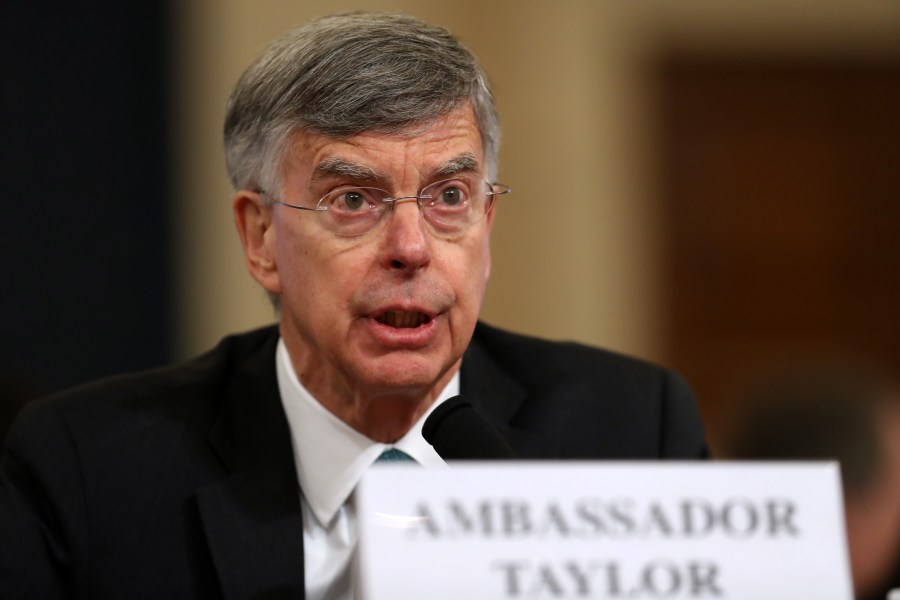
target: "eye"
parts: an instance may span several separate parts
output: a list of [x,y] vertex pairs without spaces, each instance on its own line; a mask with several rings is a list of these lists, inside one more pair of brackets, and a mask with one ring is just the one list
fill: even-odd
[[452,186],[441,189],[439,196],[436,200],[440,203],[446,206],[456,206],[463,202],[465,197],[464,193],[459,187]]
[[357,190],[353,190],[342,193],[338,198],[337,203],[341,208],[353,211],[361,209],[366,203],[365,198],[361,192]]
[[378,195],[379,191],[374,189],[364,188],[346,187],[334,190],[325,196],[320,202],[319,206],[323,206],[332,211],[346,214],[362,212],[367,210],[376,208],[379,203]]
[[431,185],[423,189],[422,193],[430,197],[429,205],[436,210],[459,210],[467,208],[471,202],[470,186],[469,182],[464,179],[458,178],[457,179],[441,181]]

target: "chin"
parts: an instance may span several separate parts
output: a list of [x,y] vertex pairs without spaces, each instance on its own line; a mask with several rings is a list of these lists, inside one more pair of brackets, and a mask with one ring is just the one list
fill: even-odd
[[372,391],[377,390],[376,394],[423,394],[429,392],[446,370],[436,366],[433,360],[425,360],[421,358],[417,360],[392,360],[385,364],[380,360],[377,371],[370,373],[362,380],[370,382],[365,386]]

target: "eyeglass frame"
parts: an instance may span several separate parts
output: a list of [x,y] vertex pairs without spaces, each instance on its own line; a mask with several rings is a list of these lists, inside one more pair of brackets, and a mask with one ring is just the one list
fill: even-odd
[[[389,195],[379,201],[390,204],[390,209],[380,215],[374,225],[370,228],[357,234],[345,235],[333,232],[340,237],[358,237],[373,231],[384,219],[384,215],[392,212],[395,206],[400,203],[415,200],[424,218],[429,214],[426,207],[422,205],[422,200],[433,200],[435,196],[431,195],[423,195],[423,191],[429,188],[453,181],[459,178],[450,178],[427,184],[420,189],[418,195],[391,197],[389,191],[382,188],[367,186],[347,186],[345,193],[355,190],[374,190]],[[490,199],[488,206],[483,215],[459,229],[462,231],[480,221],[489,215],[494,208],[496,196],[504,195],[512,192],[512,188],[502,183],[480,180],[491,189],[484,194]],[[319,206],[325,199],[332,195],[335,191],[328,192],[319,199],[314,207],[295,205],[279,199],[260,188],[256,193],[269,197],[271,203],[299,210],[319,212],[327,212],[331,209],[326,206]],[[498,186],[501,190],[495,190]]]

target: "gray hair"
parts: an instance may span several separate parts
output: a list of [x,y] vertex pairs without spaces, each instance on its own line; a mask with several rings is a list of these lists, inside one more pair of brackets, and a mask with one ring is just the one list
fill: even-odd
[[291,31],[271,44],[240,78],[227,103],[224,133],[227,170],[235,189],[257,189],[280,194],[281,170],[290,138],[300,129],[340,139],[366,132],[401,133],[412,127],[425,127],[449,111],[471,103],[482,139],[486,176],[492,180],[496,176],[500,126],[486,76],[473,54],[445,29],[431,26],[409,15],[355,12],[320,18]]

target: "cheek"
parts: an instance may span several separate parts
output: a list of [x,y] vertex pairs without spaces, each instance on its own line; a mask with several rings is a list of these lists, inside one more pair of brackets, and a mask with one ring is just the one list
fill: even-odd
[[298,305],[309,306],[316,303],[318,297],[322,295],[321,282],[329,279],[321,270],[329,264],[319,256],[315,245],[317,241],[312,237],[282,223],[278,231],[276,247],[277,267],[283,290],[283,300],[294,306]]
[[276,248],[276,258],[280,277],[284,283],[286,292],[296,285],[296,280],[306,278],[306,266],[309,260],[309,251],[302,242],[301,238],[290,231],[285,231],[283,227],[278,233]]
[[477,314],[480,308],[490,271],[490,253],[486,242],[476,241],[470,246],[458,249],[455,277],[457,281],[457,291],[460,300],[466,311]]
[[365,278],[367,261],[371,261],[364,247],[313,234],[294,231],[282,239],[287,241],[279,246],[279,272],[285,289],[284,293],[310,310],[314,308],[321,314],[345,308],[355,290]]
[[[491,265],[491,257],[488,231],[485,231],[478,239],[471,252],[471,256],[473,256],[471,268],[472,269],[473,279],[478,281],[480,293],[483,293],[490,275]],[[478,277],[474,277],[477,272]]]

